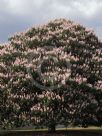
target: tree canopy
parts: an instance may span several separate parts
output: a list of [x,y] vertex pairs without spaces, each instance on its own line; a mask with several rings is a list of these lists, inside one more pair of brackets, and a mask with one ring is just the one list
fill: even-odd
[[81,126],[85,127],[90,125],[101,126],[102,124],[102,42],[98,38],[93,31],[88,29],[81,25],[69,20],[61,19],[57,19],[46,24],[41,26],[33,27],[24,32],[16,34],[10,38],[8,43],[0,46],[0,128],[14,128],[32,125],[36,128],[39,127],[47,127],[52,130],[55,130],[55,127],[59,124],[66,126],[72,125],[77,126]]

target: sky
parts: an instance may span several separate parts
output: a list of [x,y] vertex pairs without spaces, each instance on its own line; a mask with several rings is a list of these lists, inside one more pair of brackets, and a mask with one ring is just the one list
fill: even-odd
[[44,24],[52,20],[60,18],[65,18],[65,19],[74,21],[92,29],[95,31],[96,35],[98,35],[101,40],[102,38],[102,0],[0,0],[0,43],[2,43],[7,42],[8,38],[17,32],[21,32],[35,25],[36,25]]

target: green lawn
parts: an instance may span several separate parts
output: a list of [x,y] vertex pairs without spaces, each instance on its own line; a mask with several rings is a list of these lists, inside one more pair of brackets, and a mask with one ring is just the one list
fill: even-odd
[[[81,133],[77,135],[79,136],[83,136],[83,133],[87,134],[84,136],[86,136],[90,133],[96,133],[96,136],[99,135],[97,136],[102,136],[102,128],[96,127],[80,128],[82,127],[75,127],[73,128],[58,128],[56,129],[56,133],[62,134],[62,135],[66,132],[68,132],[68,134],[71,133],[72,134],[73,133],[75,134],[71,136],[73,136],[76,134],[74,133],[78,133],[76,132]],[[27,129],[23,130],[1,130],[0,132],[0,136],[3,136],[1,135],[5,136],[9,135],[10,136],[20,136],[18,135],[22,136],[26,136],[24,135],[27,134],[27,136],[33,136],[30,134],[35,134],[33,133],[37,134],[35,133],[40,133],[40,135],[45,136],[43,134],[48,132],[48,129]]]

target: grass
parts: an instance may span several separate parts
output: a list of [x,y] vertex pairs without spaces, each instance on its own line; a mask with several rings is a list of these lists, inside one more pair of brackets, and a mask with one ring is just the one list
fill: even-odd
[[[98,131],[102,132],[102,127],[90,127],[86,128],[76,127],[72,127],[70,128],[57,128],[56,131]],[[16,130],[12,129],[14,130],[1,130],[0,133],[3,132],[46,132],[49,130],[47,129],[16,129],[18,130],[14,129]]]
[[[78,127],[62,128],[57,128],[56,131],[56,135],[55,134],[53,135],[52,136],[65,136],[65,132],[66,133],[71,136],[102,136],[102,127],[95,127],[93,126],[91,127],[86,128]],[[49,133],[48,135],[48,129],[14,129],[16,130],[12,129],[14,130],[0,130],[0,136],[9,136],[7,135],[12,136],[35,136],[33,135],[37,136],[35,135],[39,136],[37,135],[42,136],[46,136],[44,135],[49,136],[51,136],[51,134]]]

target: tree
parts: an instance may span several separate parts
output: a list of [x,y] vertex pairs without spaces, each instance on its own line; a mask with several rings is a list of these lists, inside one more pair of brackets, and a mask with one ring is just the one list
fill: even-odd
[[8,125],[12,127],[17,127],[31,125],[31,123],[35,127],[39,127],[44,126],[48,127],[53,132],[58,124],[77,126],[75,125],[80,125],[84,127],[91,125],[95,125],[102,126],[102,118],[101,114],[102,110],[102,71],[101,67],[102,63],[102,43],[94,33],[93,31],[89,30],[81,25],[75,23],[69,20],[60,19],[52,21],[45,25],[40,27],[34,27],[30,29],[25,32],[15,35],[9,39],[9,43],[4,45],[0,45],[0,110],[0,125],[1,127]]

